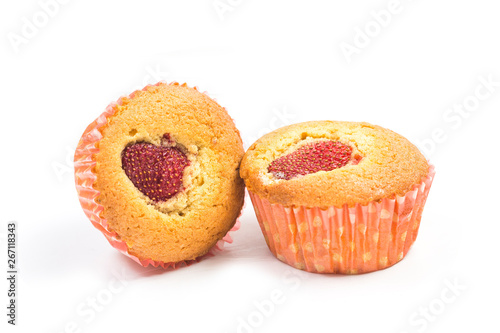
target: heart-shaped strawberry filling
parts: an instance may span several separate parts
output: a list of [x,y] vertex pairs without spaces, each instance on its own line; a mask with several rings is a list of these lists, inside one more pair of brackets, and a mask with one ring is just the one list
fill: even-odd
[[153,201],[157,203],[170,199],[183,189],[183,173],[185,168],[189,165],[189,161],[186,155],[179,149],[175,147],[163,146],[158,146],[148,143],[141,142],[133,144],[125,148],[122,153],[122,166],[126,174],[135,186],[139,190]]
[[[345,166],[351,161],[352,149],[349,145],[344,144],[338,141],[319,141],[306,144],[290,154],[283,156],[273,161],[268,167],[268,171],[273,174],[276,178],[289,180],[300,175],[305,175],[322,171],[330,171]],[[359,160],[355,158],[352,163],[356,165]]]

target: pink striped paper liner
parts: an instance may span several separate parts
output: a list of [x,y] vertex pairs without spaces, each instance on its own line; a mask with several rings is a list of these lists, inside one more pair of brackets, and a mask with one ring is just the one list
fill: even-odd
[[[240,227],[239,217],[233,226],[224,237],[220,240],[204,255],[193,260],[177,262],[165,262],[148,259],[140,258],[131,254],[127,245],[116,233],[109,228],[106,219],[102,217],[103,206],[96,201],[100,193],[92,187],[97,177],[93,172],[93,169],[96,164],[94,157],[99,151],[95,144],[103,137],[100,131],[101,127],[107,124],[108,118],[114,115],[118,106],[122,104],[123,97],[114,103],[111,103],[99,117],[87,127],[80,140],[76,150],[74,158],[75,174],[75,181],[80,203],[85,213],[95,228],[102,232],[111,245],[125,255],[144,267],[151,265],[154,267],[173,268],[178,268],[184,266],[188,266],[205,258],[216,254],[216,251],[222,251],[225,243],[232,243],[230,232],[237,231]],[[133,98],[138,91],[134,91],[127,98]],[[141,89],[144,91],[153,85],[149,85]],[[164,82],[158,82],[154,86],[167,83]],[[169,85],[180,85],[176,81]],[[185,83],[181,86],[188,86]]]
[[384,269],[395,264],[404,258],[417,237],[423,210],[435,173],[435,168],[431,165],[427,176],[420,184],[414,185],[413,189],[402,196],[362,205],[358,204],[350,208],[346,205],[340,208],[332,206],[325,209],[315,207],[311,208],[300,206],[287,207],[279,204],[274,204],[256,194],[249,192],[258,221],[269,249],[278,259],[298,269],[318,273],[359,274]]

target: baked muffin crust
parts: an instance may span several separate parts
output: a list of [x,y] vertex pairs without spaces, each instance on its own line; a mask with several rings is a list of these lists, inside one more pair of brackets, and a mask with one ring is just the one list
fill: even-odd
[[[425,158],[416,147],[404,137],[388,129],[366,123],[331,121],[312,121],[284,127],[267,134],[255,142],[244,155],[239,173],[245,181],[248,190],[274,203],[286,206],[298,206],[326,208],[332,206],[341,207],[345,205],[352,207],[358,203],[364,205],[372,201],[379,201],[384,198],[393,198],[397,195],[403,195],[412,189],[413,185],[420,183],[428,173],[429,166]],[[353,148],[352,156],[354,161],[360,159],[358,164],[352,163],[340,168],[329,171],[321,171],[286,180],[276,178],[268,170],[270,164],[279,157],[286,155],[304,145],[317,140],[326,140],[339,141]]]
[[[105,208],[101,214],[107,221],[109,229],[117,233],[121,240],[125,241],[131,254],[143,259],[150,259],[166,262],[175,262],[194,259],[204,254],[222,238],[234,224],[242,208],[244,196],[244,185],[238,173],[239,164],[244,153],[241,138],[232,120],[225,110],[206,95],[184,85],[172,84],[159,84],[138,92],[131,98],[123,98],[115,113],[100,130],[102,137],[97,146],[99,152],[94,156],[96,163],[94,170],[97,177],[93,187],[101,193],[96,201]],[[159,145],[167,133],[174,144],[185,153],[190,163],[184,170],[183,181],[183,190],[167,201],[155,203],[135,187],[122,168],[122,153],[126,146],[141,142]]]

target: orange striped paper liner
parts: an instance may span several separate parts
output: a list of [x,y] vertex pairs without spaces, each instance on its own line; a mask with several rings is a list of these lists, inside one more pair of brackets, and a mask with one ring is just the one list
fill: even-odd
[[435,175],[435,168],[431,164],[427,177],[403,196],[397,196],[393,199],[384,199],[379,202],[374,201],[364,205],[324,208],[297,206],[289,207],[272,203],[267,200],[249,192],[258,221],[269,249],[278,259],[298,269],[318,273],[359,274],[380,270],[392,266],[403,259],[416,239],[424,206]]

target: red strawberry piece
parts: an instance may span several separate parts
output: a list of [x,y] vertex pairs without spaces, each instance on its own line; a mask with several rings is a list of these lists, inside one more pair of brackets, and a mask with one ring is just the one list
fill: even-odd
[[318,141],[303,146],[291,153],[275,160],[269,165],[268,169],[276,178],[289,180],[300,175],[305,175],[322,171],[330,171],[344,166],[350,162],[352,153],[351,147],[338,141]]
[[183,171],[189,165],[189,161],[186,156],[180,149],[173,147],[158,146],[148,143],[136,143],[125,148],[122,153],[122,166],[126,174],[135,186],[145,195],[155,202],[160,202],[165,201],[174,196],[183,189]]

